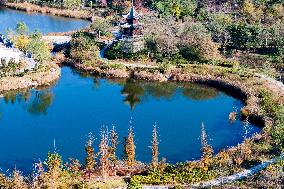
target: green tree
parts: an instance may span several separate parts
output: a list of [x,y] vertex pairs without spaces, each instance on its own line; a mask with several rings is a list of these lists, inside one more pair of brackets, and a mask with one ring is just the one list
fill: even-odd
[[18,24],[17,22],[16,29],[17,34],[22,35],[26,35],[28,31],[28,29],[27,25],[23,22],[19,22]]
[[91,24],[90,27],[97,35],[104,36],[110,36],[111,34],[111,25],[108,19],[100,18],[95,18]]
[[80,31],[80,32],[73,34],[72,39],[70,43],[71,49],[70,53],[70,57],[72,58],[79,63],[90,64],[96,63],[97,59],[98,61],[99,50],[95,38],[95,36],[89,33]]
[[63,0],[63,5],[65,8],[72,9],[77,9],[81,7],[82,3],[82,1],[80,0]]
[[157,0],[153,2],[154,8],[162,15],[166,17],[173,16],[177,19],[181,19],[187,16],[191,16],[194,14],[194,10],[195,10],[197,6],[196,1],[188,0],[187,1],[181,0]]
[[33,55],[34,60],[40,63],[44,63],[50,61],[51,59],[50,51],[47,46],[47,44],[41,39],[42,35],[41,33],[36,31],[30,36],[30,40],[28,45],[27,48],[27,52]]

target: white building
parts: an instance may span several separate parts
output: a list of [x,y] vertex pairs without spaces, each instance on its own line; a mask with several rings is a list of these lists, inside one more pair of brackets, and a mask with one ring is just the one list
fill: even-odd
[[0,44],[0,61],[1,59],[0,66],[4,65],[2,64],[7,64],[11,61],[16,62],[14,63],[19,63],[21,58],[22,56],[23,58],[23,53],[17,49],[12,48],[8,48],[3,45]]

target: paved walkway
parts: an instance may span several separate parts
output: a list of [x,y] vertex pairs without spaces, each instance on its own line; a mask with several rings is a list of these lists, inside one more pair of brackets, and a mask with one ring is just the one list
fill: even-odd
[[113,45],[116,41],[114,40],[110,41],[111,42],[107,41],[106,43],[106,46],[102,49],[100,50],[99,54],[99,58],[103,60],[107,60],[105,57],[105,51]]
[[55,45],[61,45],[69,43],[71,40],[71,36],[44,36],[41,38],[52,42],[54,46]]
[[239,173],[225,177],[221,177],[214,180],[209,181],[205,182],[201,182],[193,185],[191,186],[198,187],[204,187],[215,186],[233,182],[239,180],[241,180],[248,177],[260,172],[262,170],[269,166],[271,164],[279,162],[279,161],[284,159],[284,154],[283,154],[278,157],[277,157],[253,167],[251,169],[245,170]]

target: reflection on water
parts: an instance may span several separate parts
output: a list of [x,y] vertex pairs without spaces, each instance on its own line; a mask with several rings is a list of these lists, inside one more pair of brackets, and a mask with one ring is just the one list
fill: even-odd
[[205,86],[198,85],[194,84],[183,83],[165,82],[159,83],[161,82],[150,82],[140,81],[129,79],[122,83],[123,87],[121,92],[125,97],[124,101],[133,109],[137,104],[141,103],[142,99],[146,100],[147,96],[151,96],[157,99],[161,99],[162,98],[167,100],[171,100],[174,96],[177,91],[181,90],[183,95],[189,99],[198,100],[202,100],[214,98],[218,95],[218,91],[216,89]]
[[22,104],[24,109],[28,111],[30,113],[34,115],[37,115],[46,114],[47,112],[48,107],[52,104],[53,98],[54,96],[52,92],[47,89],[43,90],[33,92],[29,90],[19,92],[15,91],[6,92],[3,94],[4,98],[4,102],[7,104],[11,103],[12,104]]
[[121,94],[124,95],[125,95],[124,102],[130,105],[131,109],[134,109],[135,105],[140,103],[141,102],[141,98],[144,94],[145,93],[145,89],[140,85],[134,81],[129,80],[123,84],[123,89],[121,90]]
[[[137,105],[143,101],[146,102],[149,96],[159,99],[163,98],[164,99],[171,100],[176,92],[179,90],[181,90],[184,97],[195,100],[202,100],[214,98],[218,95],[218,91],[216,89],[205,86],[189,83],[161,82],[163,83],[155,82],[151,82],[141,81],[130,79],[119,79],[121,80],[108,79],[108,82],[122,86],[121,95],[124,97],[123,102],[131,107],[131,111]],[[7,92],[3,94],[5,103],[9,103],[14,104],[16,102],[20,104],[24,104],[25,109],[30,113],[36,115],[46,114],[49,107],[52,103],[54,96],[53,92],[47,89],[41,89],[34,92],[30,90],[22,91],[13,91]],[[95,90],[100,87],[100,78],[94,78],[93,80]],[[81,74],[81,78],[86,78],[90,76],[86,74],[85,75]]]
[[35,98],[32,100],[28,109],[29,112],[36,115],[39,114],[46,114],[47,112],[47,108],[51,105],[53,98],[53,94],[51,92],[47,91],[37,91],[35,95]]
[[[132,119],[136,138],[136,152],[138,160],[147,162],[151,160],[151,151],[148,147],[150,144],[153,125],[157,123],[161,140],[159,148],[162,157],[166,157],[169,162],[176,162],[200,158],[200,126],[201,122],[205,123],[207,133],[210,139],[210,143],[215,151],[243,142],[243,136],[249,137],[260,129],[254,125],[246,124],[239,120],[232,123],[228,120],[229,113],[235,110],[239,111],[243,105],[240,101],[213,88],[195,84],[168,82],[164,83],[140,81],[127,79],[106,79],[79,73],[67,67],[63,67],[61,79],[54,85],[48,88],[35,89],[18,92],[8,92],[4,94],[4,98],[0,98],[0,111],[2,116],[0,120],[0,166],[3,170],[15,168],[15,163],[20,170],[30,172],[32,167],[32,163],[40,158],[43,160],[49,150],[53,150],[53,143],[56,139],[56,146],[65,161],[71,157],[77,158],[83,163],[85,156],[84,147],[88,133],[93,132],[96,138],[100,138],[98,134],[102,125],[109,126],[115,125],[121,142],[127,133],[129,120]],[[122,142],[119,148],[118,154],[122,153]],[[97,139],[94,145],[99,144]]]

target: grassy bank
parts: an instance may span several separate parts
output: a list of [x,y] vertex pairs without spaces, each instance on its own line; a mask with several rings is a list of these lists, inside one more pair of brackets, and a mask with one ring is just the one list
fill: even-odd
[[23,89],[36,87],[43,86],[48,86],[55,82],[55,81],[59,79],[60,75],[60,67],[54,64],[50,64],[48,65],[42,65],[36,70],[32,72],[29,72],[22,76],[4,77],[0,77],[0,92]]
[[65,17],[82,19],[91,20],[92,18],[92,12],[88,10],[84,10],[80,9],[76,10],[67,9],[63,9],[48,7],[41,7],[41,6],[25,2],[23,3],[10,3],[8,2],[3,4],[9,8],[24,11],[29,13],[34,12],[36,12],[44,14],[50,14],[56,16],[60,16]]

